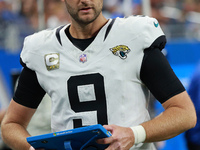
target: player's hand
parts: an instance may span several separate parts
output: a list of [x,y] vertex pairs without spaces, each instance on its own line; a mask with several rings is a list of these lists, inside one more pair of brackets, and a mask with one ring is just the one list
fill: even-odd
[[133,132],[130,128],[126,127],[122,127],[115,125],[104,125],[103,127],[107,130],[111,132],[112,136],[107,138],[99,139],[98,138],[97,143],[102,144],[110,144],[106,150],[128,150],[133,146],[135,141],[134,140],[134,136]]
[[28,149],[31,150],[46,150],[44,149],[34,149],[32,146]]

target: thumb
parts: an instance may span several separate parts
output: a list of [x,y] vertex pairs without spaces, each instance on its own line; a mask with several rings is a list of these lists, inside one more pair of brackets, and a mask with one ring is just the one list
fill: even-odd
[[32,146],[28,149],[31,150],[35,150]]

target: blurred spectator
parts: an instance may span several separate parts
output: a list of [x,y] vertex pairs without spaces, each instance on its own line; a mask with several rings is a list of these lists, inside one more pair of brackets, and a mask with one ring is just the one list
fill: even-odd
[[135,15],[141,15],[142,13],[142,0],[132,0],[132,7],[133,11],[132,14]]
[[105,17],[108,18],[124,17],[132,15],[141,15],[141,0],[111,0],[107,1],[104,1],[104,7],[103,12]]
[[[160,10],[160,14],[164,17],[165,17],[165,24],[161,24],[161,26],[164,25],[163,29],[166,34],[168,37],[168,39],[180,38],[183,39],[183,38],[190,39],[195,39],[200,40],[200,19],[199,21],[200,15],[200,0],[162,0],[163,4],[164,4]],[[156,18],[160,19],[158,15]],[[157,0],[152,0],[155,1],[159,1]]]
[[200,40],[200,18],[199,20],[200,16],[200,0],[185,0],[184,5],[183,3],[183,8],[185,16],[186,24],[186,38],[193,38],[199,40]]
[[[149,15],[157,19],[162,27],[168,39],[175,38],[192,38],[200,40],[200,0],[151,0],[151,13]],[[14,49],[21,49],[22,44],[25,37],[30,34],[34,33],[38,28],[38,17],[37,0],[17,0],[13,1],[9,0],[0,0],[0,47],[5,47],[6,49],[14,51]],[[132,15],[142,15],[142,0],[105,0],[104,3],[104,7],[103,12],[107,19],[108,18],[122,17]],[[66,8],[61,5],[61,0],[44,0],[44,10],[45,20],[44,20],[46,28],[53,28],[57,26],[65,24],[70,22],[69,16],[66,13]]]
[[5,0],[0,0],[0,45],[1,49],[5,47],[7,47],[6,42],[6,40],[9,38],[6,36],[7,34],[10,30],[11,25],[13,25],[15,18],[16,17],[12,12],[10,3],[9,3]]
[[156,18],[158,20],[168,39],[175,38],[179,38],[185,36],[185,21],[182,17],[182,5],[179,4],[182,4],[181,0],[177,1],[178,0],[151,0],[152,13],[152,17]]
[[169,18],[168,18],[162,14],[162,11],[164,7],[164,0],[151,0],[151,8],[152,12],[151,13],[152,17],[156,18],[159,22],[160,25],[163,26],[169,21]]
[[[38,16],[37,5],[36,0],[21,0],[21,6],[19,12],[19,16],[21,20],[22,18],[23,22],[24,23],[30,27],[31,25],[32,29],[37,30],[38,26]],[[22,23],[21,24],[22,26]]]
[[[35,32],[35,26],[33,17],[32,16],[36,16],[36,14],[33,15],[33,12],[37,13],[37,11],[33,11],[34,5],[32,4],[35,4],[30,2],[35,0],[22,0],[21,2],[21,6],[18,11],[13,11],[12,8],[12,2],[7,0],[0,0],[0,47],[3,49],[7,49],[5,50],[14,52],[18,51],[22,48],[22,44],[24,39],[26,36]],[[36,19],[34,20],[36,21],[38,20]],[[29,6],[27,5],[30,4]]]
[[106,18],[112,18],[119,17],[123,17],[123,13],[121,9],[120,8],[121,4],[121,0],[106,0],[108,1],[104,1],[104,3],[103,12]]
[[142,0],[121,0],[122,4],[122,7],[121,8],[123,11],[124,16],[137,15],[141,15],[142,13],[142,7],[141,9],[142,5]]
[[21,50],[23,42],[25,37],[33,33],[37,30],[38,23],[37,14],[37,7],[35,3],[35,0],[21,0],[21,6],[19,8],[18,12],[16,12],[17,19],[15,21],[16,30],[18,31],[18,41],[20,46],[18,50],[18,51]]
[[190,85],[188,91],[189,94],[195,106],[197,115],[197,123],[195,127],[195,128],[188,130],[185,135],[188,147],[189,150],[200,150],[200,145],[199,141],[200,137],[200,61],[191,79]]
[[47,2],[45,6],[46,20],[46,24],[47,28],[54,28],[59,26],[62,25],[68,24],[70,22],[70,18],[67,12],[65,5],[64,6],[60,0],[48,0],[48,1],[46,0]]

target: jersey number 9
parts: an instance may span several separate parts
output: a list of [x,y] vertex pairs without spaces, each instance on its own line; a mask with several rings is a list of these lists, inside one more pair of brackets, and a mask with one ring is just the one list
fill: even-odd
[[[97,123],[100,124],[105,125],[103,124],[108,124],[107,113],[107,109],[105,92],[104,83],[104,79],[102,75],[98,73],[94,74],[90,74],[75,76],[70,77],[68,81],[68,91],[69,99],[72,110],[76,113],[78,113],[90,111],[96,111],[97,113]],[[94,89],[94,94],[96,99],[84,101],[81,101],[79,96],[78,87],[82,86],[86,86],[89,85],[93,85]],[[81,119],[73,119],[74,128],[81,127],[83,126],[83,124]]]

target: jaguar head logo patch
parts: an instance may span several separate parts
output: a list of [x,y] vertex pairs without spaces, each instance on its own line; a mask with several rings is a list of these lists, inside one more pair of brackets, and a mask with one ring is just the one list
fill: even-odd
[[127,58],[127,54],[131,51],[128,47],[129,46],[122,45],[118,45],[118,46],[111,48],[110,49],[114,55],[118,56],[122,59],[126,59]]

